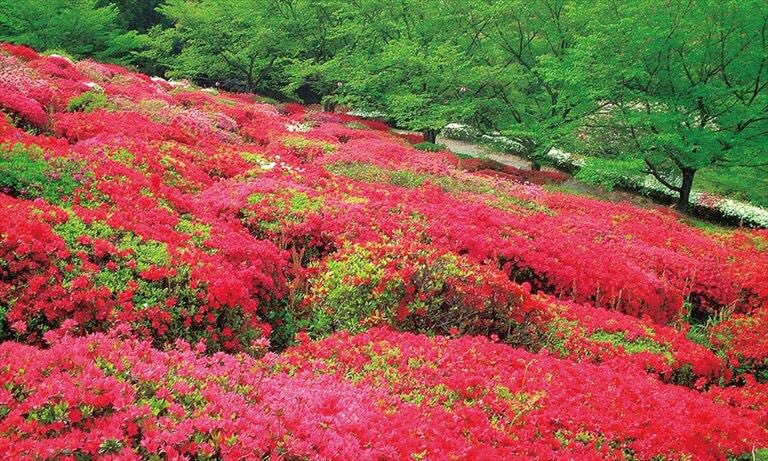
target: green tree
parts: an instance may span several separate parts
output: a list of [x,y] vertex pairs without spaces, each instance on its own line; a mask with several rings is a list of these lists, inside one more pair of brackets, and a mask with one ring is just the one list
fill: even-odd
[[157,9],[165,0],[101,0],[104,5],[114,4],[119,9],[118,20],[119,25],[128,30],[133,30],[140,33],[144,33],[154,26],[163,23],[163,16]]
[[587,30],[580,42],[573,72],[594,99],[608,104],[608,108],[585,122],[587,132],[599,133],[596,143],[608,136],[622,141],[610,143],[619,154],[639,156],[651,174],[667,187],[679,194],[677,209],[687,211],[696,172],[705,167],[765,165],[768,145],[768,4],[763,0],[702,0],[640,1],[594,0],[581,11],[589,17]]
[[173,25],[170,29],[156,28],[150,32],[152,47],[144,56],[159,61],[170,76],[192,78],[207,84],[220,82],[229,88],[249,92],[257,91],[273,93],[284,85],[285,80],[284,67],[301,51],[295,39],[294,21],[288,15],[279,13],[282,9],[291,12],[291,1],[243,0],[169,0],[158,9]]
[[119,26],[117,22],[119,11],[114,5],[101,6],[99,0],[0,0],[0,40],[27,45],[40,50],[62,50],[76,57],[91,57],[101,60],[126,63],[132,60],[132,52],[141,47],[141,40],[135,32],[127,32]]
[[407,1],[371,1],[344,3],[335,13],[340,20],[336,30],[344,45],[324,67],[326,78],[339,81],[335,94],[337,101],[363,109],[383,112],[404,128],[421,131],[428,142],[434,142],[438,131],[450,122],[459,121],[483,122],[484,115],[491,110],[492,101],[486,96],[484,80],[487,75],[472,68],[466,45],[454,31],[455,13],[438,2]]
[[473,68],[482,68],[493,74],[490,91],[502,107],[495,113],[494,125],[505,134],[517,141],[519,153],[531,160],[533,169],[539,169],[547,154],[554,147],[562,147],[573,133],[576,125],[581,118],[595,111],[598,105],[586,95],[570,74],[568,64],[573,57],[572,50],[578,41],[586,19],[576,13],[582,2],[570,0],[508,0],[504,1],[473,2],[474,14],[459,21],[473,45]]

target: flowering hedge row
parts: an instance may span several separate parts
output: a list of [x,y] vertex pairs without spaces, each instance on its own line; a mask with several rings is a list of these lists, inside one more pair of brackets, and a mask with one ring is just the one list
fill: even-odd
[[[38,54],[26,48],[6,45],[0,51],[0,328],[0,448],[0,452],[51,459],[187,457],[237,459],[244,457],[401,459],[544,458],[722,458],[766,447],[763,359],[759,341],[768,294],[768,234],[750,229],[709,233],[686,226],[670,210],[646,210],[548,191],[534,183],[559,180],[470,164],[445,151],[429,152],[414,148],[383,125],[345,115],[321,113],[291,103],[275,108],[251,96],[223,93],[136,74],[119,67]],[[703,320],[733,310],[741,313],[711,329],[710,350],[688,339],[686,319]],[[263,354],[289,346],[297,338],[305,342],[281,356]]]
[[[486,439],[494,448],[486,447],[484,452],[464,452],[460,458],[476,456],[503,459],[522,457],[557,458],[575,456],[581,459],[665,458],[722,459],[727,452],[736,455],[764,445],[765,432],[755,424],[756,413],[745,406],[736,411],[693,391],[659,382],[628,371],[619,366],[603,367],[560,360],[547,355],[527,353],[483,338],[464,337],[459,339],[433,338],[410,334],[394,334],[385,329],[375,329],[358,336],[341,334],[320,342],[308,343],[286,353],[279,361],[283,370],[299,374],[307,370],[339,377],[361,385],[385,389],[406,402],[416,404],[438,424],[445,409],[469,440]],[[739,423],[738,413],[752,421],[744,425]],[[429,450],[430,457],[445,459]]]
[[0,451],[12,458],[57,459],[139,459],[197,457],[231,460],[247,458],[314,459],[561,459],[568,456],[583,459],[669,458],[719,459],[747,453],[766,443],[766,429],[758,424],[759,412],[746,406],[734,408],[725,403],[723,394],[712,400],[705,395],[612,368],[581,364],[524,352],[478,337],[434,338],[375,329],[354,337],[344,333],[260,360],[242,355],[200,355],[205,346],[193,348],[179,341],[166,353],[153,348],[149,343],[123,338],[118,333],[72,338],[60,330],[47,333],[48,350],[7,342],[0,345]]
[[[17,57],[4,55],[3,82],[14,85],[47,110],[47,126],[59,139],[34,136],[6,127],[6,147],[19,142],[52,150],[46,156],[79,160],[98,167],[87,193],[128,195],[112,209],[132,205],[152,217],[152,199],[163,202],[153,217],[167,220],[167,215],[205,212],[194,196],[225,179],[235,185],[261,178],[296,182],[324,197],[352,190],[362,200],[424,216],[429,238],[449,251],[466,254],[479,262],[492,260],[519,281],[529,281],[537,289],[637,315],[648,315],[660,322],[671,321],[682,313],[684,299],[690,297],[698,309],[709,312],[733,303],[746,312],[767,300],[765,272],[755,269],[765,264],[768,257],[740,233],[717,238],[690,229],[665,210],[643,211],[624,204],[611,204],[555,193],[515,181],[514,176],[490,177],[486,175],[462,173],[458,159],[445,152],[433,153],[416,150],[377,130],[370,130],[345,115],[315,115],[291,106],[281,112],[239,96],[203,92],[91,62],[71,63],[60,57],[31,58],[28,52]],[[64,112],[70,101],[92,91],[100,92],[109,104],[88,112]],[[370,224],[369,208],[347,203],[337,209],[343,221]],[[114,177],[125,177],[131,184],[114,185]],[[349,177],[328,176],[323,167]],[[378,180],[374,187],[364,184],[372,176]],[[290,130],[298,120],[306,129]],[[18,115],[13,107],[5,106],[7,112]],[[144,189],[141,200],[131,197]]]

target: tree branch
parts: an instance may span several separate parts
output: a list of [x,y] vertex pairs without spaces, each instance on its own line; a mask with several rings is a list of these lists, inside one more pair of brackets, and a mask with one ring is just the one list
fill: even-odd
[[674,191],[681,192],[682,188],[672,184],[663,177],[656,168],[650,161],[649,159],[645,158],[645,162],[648,167],[649,173],[653,175],[658,181],[666,187]]

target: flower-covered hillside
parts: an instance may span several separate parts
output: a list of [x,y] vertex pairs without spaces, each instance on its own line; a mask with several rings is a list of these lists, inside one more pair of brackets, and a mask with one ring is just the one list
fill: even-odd
[[[234,459],[490,459],[511,458],[722,459],[756,453],[768,445],[767,345],[747,339],[764,329],[768,294],[768,236],[762,231],[737,230],[708,233],[685,225],[674,212],[662,208],[650,210],[549,191],[540,184],[559,180],[559,175],[484,168],[445,152],[422,152],[382,124],[289,104],[276,107],[249,95],[223,93],[136,74],[119,67],[38,54],[27,48],[3,45],[0,58],[0,340],[0,451],[36,459],[154,459],[158,456]],[[705,323],[738,314],[709,330]]]

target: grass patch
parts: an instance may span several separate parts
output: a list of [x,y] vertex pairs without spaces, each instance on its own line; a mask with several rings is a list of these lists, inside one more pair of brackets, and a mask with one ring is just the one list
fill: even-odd
[[659,354],[665,356],[668,360],[674,359],[667,348],[656,342],[646,338],[640,338],[632,340],[627,339],[624,332],[609,332],[598,330],[591,334],[588,339],[592,341],[599,342],[609,343],[615,346],[622,347],[627,353],[634,354],[644,352],[649,352]]

